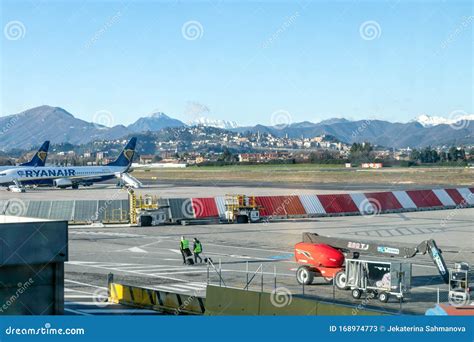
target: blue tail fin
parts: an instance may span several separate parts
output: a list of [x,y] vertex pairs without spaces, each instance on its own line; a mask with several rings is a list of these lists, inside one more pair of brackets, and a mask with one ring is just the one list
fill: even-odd
[[29,166],[38,167],[36,166],[42,167],[45,165],[50,143],[50,141],[45,141],[38,151],[37,152],[30,161],[26,163],[20,164],[20,166]]
[[114,166],[129,167],[131,164],[134,156],[137,139],[136,137],[133,137],[127,144],[115,161],[108,164],[106,165],[109,166]]

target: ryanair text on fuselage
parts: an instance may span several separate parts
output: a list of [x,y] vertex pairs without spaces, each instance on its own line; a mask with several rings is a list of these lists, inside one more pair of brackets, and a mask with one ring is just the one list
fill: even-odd
[[76,175],[76,170],[72,169],[42,169],[44,170],[36,169],[33,169],[29,170],[21,170],[17,171],[18,176],[23,177],[29,178],[52,177],[72,177]]

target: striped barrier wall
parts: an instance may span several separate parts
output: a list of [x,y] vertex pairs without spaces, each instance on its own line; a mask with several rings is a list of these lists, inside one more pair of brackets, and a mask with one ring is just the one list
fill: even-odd
[[434,189],[433,191],[434,195],[438,198],[442,205],[443,206],[447,207],[451,207],[456,206],[456,203],[454,201],[444,189]]
[[319,195],[317,196],[327,214],[338,214],[347,213],[345,214],[354,213],[360,213],[359,209],[358,207],[349,194],[339,194],[335,195]]
[[385,212],[396,211],[400,210],[404,208],[400,202],[395,195],[391,192],[377,192],[373,193],[364,193],[364,195],[373,206],[375,210],[378,206],[381,211]]
[[[261,216],[274,219],[283,218],[310,217],[344,215],[361,215],[377,213],[386,213],[408,211],[461,208],[470,206],[474,206],[474,188],[460,188],[423,190],[415,190],[383,192],[373,192],[342,194],[272,196],[255,196],[255,201],[259,209]],[[224,218],[226,208],[224,195],[212,198],[170,199],[170,205],[175,202],[174,209],[170,211],[171,216],[177,215],[181,218],[194,218],[198,219],[216,217]]]
[[461,205],[465,200],[461,194],[458,190],[459,189],[445,189],[446,193],[448,194],[455,204],[456,205]]
[[289,196],[256,196],[255,198],[256,204],[260,207],[259,211],[261,216],[268,217],[280,218],[291,217],[303,217],[307,215],[307,213],[299,197],[295,195],[291,195]]
[[301,203],[302,203],[307,214],[307,215],[314,216],[322,216],[326,215],[326,211],[325,211],[323,206],[316,195],[301,195],[299,196]]
[[473,194],[474,192],[474,188],[460,188],[458,189],[457,189],[463,198],[465,202],[466,202],[470,205],[474,205],[474,198]]
[[219,216],[219,212],[215,198],[192,198],[192,206],[195,218],[215,217]]
[[417,209],[417,206],[405,191],[392,191],[393,194],[401,205],[402,206],[402,210],[413,210]]
[[[386,192],[371,192],[329,195],[314,195],[310,194],[282,196],[256,196],[255,201],[262,217],[269,219],[347,215],[360,215],[409,211],[462,208],[474,206],[474,188],[470,187],[444,189],[396,191]],[[107,223],[128,223],[128,200],[118,200],[110,201],[98,200],[44,201],[22,200],[18,198],[6,200],[0,200],[0,215],[14,215],[52,219],[67,220],[73,224],[85,224],[96,221]],[[164,207],[168,207],[168,217],[170,222],[178,222],[184,220],[216,218],[225,218],[226,208],[226,196],[216,197],[182,198],[161,198],[159,204]]]
[[111,302],[135,307],[151,309],[157,311],[177,314],[200,315],[205,314],[205,298],[192,295],[187,295],[152,289],[111,282],[108,285],[109,301]]
[[417,208],[423,208],[442,207],[443,205],[436,195],[432,190],[414,190],[410,191],[405,191],[415,204]]

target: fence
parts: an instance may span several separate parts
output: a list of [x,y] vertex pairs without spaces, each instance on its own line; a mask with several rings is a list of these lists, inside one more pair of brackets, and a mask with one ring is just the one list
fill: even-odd
[[97,222],[110,223],[129,223],[129,204],[128,200],[82,200],[44,201],[22,200],[17,198],[0,202],[0,215],[12,215],[47,219],[68,221],[73,224],[81,224]]
[[321,277],[317,277],[311,285],[297,284],[295,272],[278,273],[275,265],[256,264],[247,262],[244,270],[226,269],[227,263],[217,260],[216,264],[208,263],[207,278],[207,284],[213,286],[239,290],[273,294],[276,303],[291,302],[292,298],[310,298],[329,303],[341,304],[352,307],[352,315],[359,315],[366,310],[370,310],[388,314],[423,314],[429,309],[440,303],[449,303],[455,305],[465,305],[470,302],[454,303],[448,297],[448,287],[442,283],[442,279],[435,276],[429,281],[433,284],[428,286],[419,284],[412,287],[409,292],[405,293],[403,299],[399,299],[392,295],[387,303],[382,303],[377,296],[373,296],[371,292],[364,292],[359,299],[353,299],[351,290],[342,290],[337,288],[333,280],[327,281]]

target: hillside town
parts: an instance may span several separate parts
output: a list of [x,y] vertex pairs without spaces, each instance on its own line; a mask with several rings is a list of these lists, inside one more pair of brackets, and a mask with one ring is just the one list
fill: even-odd
[[[135,163],[143,165],[164,164],[205,165],[215,165],[233,163],[249,164],[270,163],[312,163],[337,164],[377,162],[385,166],[392,165],[411,166],[417,163],[471,163],[474,156],[474,146],[442,146],[418,150],[410,148],[396,149],[362,143],[349,144],[338,140],[333,136],[324,134],[319,136],[291,138],[287,135],[279,137],[267,132],[245,132],[241,133],[210,127],[194,126],[188,127],[167,128],[158,132],[150,132],[140,135],[138,151]],[[117,154],[126,139],[117,139],[113,140],[101,140],[83,145],[61,144],[52,145],[48,158],[49,163],[56,165],[103,165],[111,161]],[[3,165],[14,164],[28,159],[33,151],[12,156],[1,156],[0,161]]]

